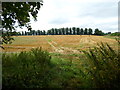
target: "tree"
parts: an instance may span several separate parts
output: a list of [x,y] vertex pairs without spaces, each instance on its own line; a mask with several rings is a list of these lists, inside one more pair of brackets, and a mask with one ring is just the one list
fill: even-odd
[[55,28],[55,35],[58,35],[58,30],[59,29]]
[[2,38],[2,42],[6,44],[10,42],[10,41],[14,39],[12,38],[11,38],[9,33],[16,29],[15,23],[19,23],[18,24],[17,28],[18,27],[22,28],[23,26],[27,27],[28,30],[31,30],[32,29],[30,23],[29,24],[30,20],[30,14],[34,19],[35,22],[37,20],[37,16],[38,12],[39,11],[41,6],[43,5],[43,1],[41,0],[39,1],[41,2],[2,2],[2,13],[1,17],[2,23],[2,29],[3,33]]
[[44,29],[43,31],[43,35],[46,35],[46,31]]
[[76,34],[76,30],[75,32],[76,28],[74,27],[72,27],[73,33],[74,36]]
[[62,30],[63,35],[65,35],[65,28],[61,28]]
[[[22,30],[22,35],[24,35],[24,32]],[[4,35],[4,34],[3,33],[3,35]]]
[[53,27],[51,30],[52,31],[52,35],[55,35],[55,32]]
[[85,28],[84,33],[84,35],[87,35],[88,34],[88,30],[89,29]]
[[83,35],[84,33],[84,31],[82,27],[80,30],[80,34]]
[[88,30],[88,34],[91,35],[92,35],[92,29],[90,27]]
[[25,30],[25,35],[27,35],[27,32]]
[[70,35],[72,35],[72,29],[70,27],[69,32],[70,30]]
[[102,31],[97,28],[96,27],[94,34],[95,35],[104,35],[104,33]]
[[69,33],[68,29],[69,31],[68,27],[65,28],[66,32],[66,35],[70,34]]
[[77,28],[77,35],[80,35],[80,28]]

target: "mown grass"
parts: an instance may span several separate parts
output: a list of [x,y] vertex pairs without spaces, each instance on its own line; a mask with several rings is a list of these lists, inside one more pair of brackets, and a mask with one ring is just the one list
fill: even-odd
[[[98,47],[93,48],[88,51],[82,51],[85,53],[79,54],[67,54],[53,53],[49,53],[45,51],[40,48],[33,49],[30,51],[24,51],[19,53],[15,53],[11,54],[3,53],[2,58],[3,62],[2,60],[3,76],[2,74],[3,81],[2,79],[3,88],[120,88],[120,77],[119,79],[120,71],[120,65],[119,56],[120,52],[111,47],[106,43],[102,43],[97,46]],[[118,39],[118,44],[120,44],[119,40]]]

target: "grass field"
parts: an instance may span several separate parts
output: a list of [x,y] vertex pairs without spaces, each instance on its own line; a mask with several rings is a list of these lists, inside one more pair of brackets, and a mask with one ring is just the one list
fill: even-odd
[[93,47],[97,45],[97,43],[106,42],[112,46],[116,46],[117,44],[116,45],[116,41],[115,39],[107,38],[103,36],[97,36],[81,35],[47,35],[45,36],[14,36],[15,42],[14,40],[12,44],[4,45],[3,45],[5,48],[6,49],[2,51],[5,52],[16,52],[30,50],[31,48],[42,47],[43,50],[46,50],[50,52],[60,53],[65,54],[69,54],[78,53],[82,50],[86,50],[91,47]]

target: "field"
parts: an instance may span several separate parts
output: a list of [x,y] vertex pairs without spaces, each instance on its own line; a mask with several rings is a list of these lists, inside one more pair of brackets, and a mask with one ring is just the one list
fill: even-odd
[[[2,54],[2,78],[3,88],[35,88],[103,88],[108,88],[115,87],[119,88],[120,84],[119,82],[120,66],[118,50],[118,41],[104,36],[75,35],[46,35],[44,36],[14,36],[15,42],[14,40],[12,44],[7,45],[3,45],[4,49],[3,52],[8,52]],[[42,49],[40,48],[36,48],[38,47],[42,47]],[[98,46],[98,49],[94,48]],[[26,52],[20,52],[22,51],[28,51]],[[101,43],[103,41],[104,45]],[[100,43],[101,47],[98,45]],[[109,44],[104,44],[107,43]]]
[[27,51],[31,49],[31,48],[42,47],[43,50],[48,50],[46,51],[52,52],[64,54],[67,54],[80,53],[80,51],[85,50],[89,49],[88,48],[96,46],[97,44],[102,42],[106,42],[112,46],[117,46],[116,41],[115,39],[106,38],[103,36],[94,36],[90,35],[92,36],[86,35],[47,35],[45,36],[16,36],[12,37],[16,40],[11,44],[6,45],[2,45],[5,47],[5,50],[2,51],[5,52],[14,52]]

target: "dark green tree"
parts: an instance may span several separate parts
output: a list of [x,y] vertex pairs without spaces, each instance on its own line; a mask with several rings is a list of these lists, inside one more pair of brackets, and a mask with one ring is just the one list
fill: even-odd
[[66,31],[66,35],[70,34],[69,33],[69,30],[67,26],[65,29]]
[[27,35],[27,32],[25,30],[25,35]]
[[58,30],[59,29],[55,28],[55,35],[58,35]]
[[89,29],[85,28],[84,33],[84,35],[88,35],[88,30]]
[[93,32],[91,28],[88,29],[88,34],[91,35],[92,35]]
[[96,27],[94,34],[95,35],[104,35],[104,33],[102,31],[97,28]]
[[25,35],[23,31],[22,30],[22,35]]
[[43,31],[43,35],[46,35],[46,31],[44,29]]
[[65,35],[65,30],[66,29],[62,28],[61,27],[63,35]]
[[80,28],[75,29],[77,30],[77,35],[80,35]]
[[53,27],[51,30],[52,35],[55,35],[55,31]]
[[76,31],[76,27],[72,27],[73,33],[74,36],[76,33],[75,29]]
[[40,34],[41,36],[40,30],[37,31],[39,36]]
[[73,29],[69,28],[70,33],[68,34],[72,35],[72,30]]
[[32,16],[36,22],[37,18],[38,11],[40,10],[41,5],[43,5],[43,1],[41,0],[39,1],[41,2],[2,2],[2,13],[1,17],[2,23],[2,43],[6,43],[5,44],[12,42],[10,41],[14,39],[11,37],[9,36],[11,36],[10,33],[11,32],[16,29],[15,23],[18,23],[18,26],[16,26],[22,28],[23,26],[27,27],[28,30],[31,30],[32,29],[30,23],[29,24],[30,20],[30,16]]
[[80,34],[83,35],[84,35],[84,31],[82,27],[80,30]]

